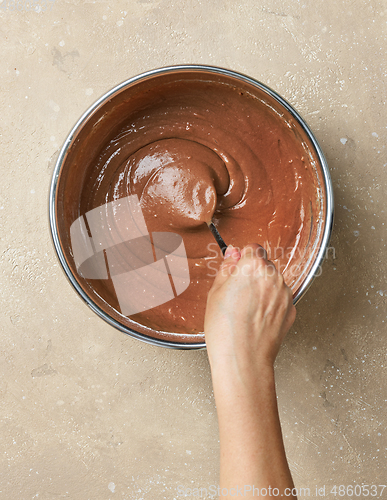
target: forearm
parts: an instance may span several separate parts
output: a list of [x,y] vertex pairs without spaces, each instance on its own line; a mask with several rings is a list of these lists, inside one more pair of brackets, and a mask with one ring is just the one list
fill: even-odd
[[[268,492],[278,487],[279,495],[283,494],[286,488],[291,490],[294,486],[288,466],[284,448],[278,413],[274,376],[274,369],[269,366],[262,368],[255,369],[255,373],[250,373],[243,377],[216,368],[212,368],[214,391],[218,415],[220,439],[220,488],[229,491],[237,486],[241,487],[250,486],[260,490],[265,487]],[[253,499],[253,489],[250,494]],[[286,498],[297,498],[291,496]]]
[[247,494],[250,486],[249,498],[259,497],[281,496],[295,499],[288,494],[294,487],[285,454],[276,400],[273,364],[283,339],[295,319],[296,313],[292,300],[292,292],[286,285],[282,275],[277,272],[272,262],[268,261],[264,249],[256,244],[251,244],[239,251],[229,247],[226,252],[225,259],[209,293],[204,327],[219,423],[221,460],[220,473],[221,499],[228,490],[229,497],[239,495],[237,487]]

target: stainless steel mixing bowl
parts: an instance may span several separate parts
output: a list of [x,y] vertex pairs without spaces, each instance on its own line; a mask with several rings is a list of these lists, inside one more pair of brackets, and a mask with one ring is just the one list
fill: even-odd
[[124,317],[113,310],[106,311],[102,307],[101,297],[85,284],[77,273],[74,264],[74,257],[64,219],[76,220],[76,214],[71,213],[71,201],[79,194],[66,190],[66,180],[70,178],[78,180],[82,184],[82,177],[90,157],[96,151],[91,151],[91,137],[94,145],[100,138],[102,142],[108,132],[104,126],[106,116],[118,109],[127,114],[130,109],[130,101],[133,95],[143,95],[146,100],[146,90],[157,85],[167,77],[203,79],[207,81],[227,82],[245,89],[253,94],[258,93],[275,111],[280,118],[292,122],[300,141],[304,142],[315,160],[317,187],[321,208],[319,216],[315,218],[316,234],[313,251],[305,269],[305,274],[293,298],[296,304],[306,291],[319,271],[330,239],[333,221],[333,192],[328,166],[320,146],[306,123],[290,104],[270,88],[254,79],[236,72],[212,66],[192,65],[184,65],[156,69],[131,78],[112,89],[95,102],[83,115],[70,132],[64,143],[57,160],[53,175],[50,193],[49,206],[50,225],[54,245],[61,264],[72,285],[93,311],[110,324],[126,334],[151,344],[173,348],[192,349],[205,347],[204,335],[184,335],[159,332],[153,336],[145,329],[128,326]]

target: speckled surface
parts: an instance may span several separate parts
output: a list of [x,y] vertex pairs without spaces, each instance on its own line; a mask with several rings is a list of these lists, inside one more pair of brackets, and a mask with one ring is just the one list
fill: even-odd
[[304,116],[322,146],[331,169],[336,201],[336,220],[329,254],[320,276],[297,307],[298,317],[279,355],[276,366],[279,404],[287,451],[296,486],[311,489],[310,498],[316,498],[315,487],[325,487],[325,498],[337,498],[330,491],[333,485],[386,484],[386,315],[385,212],[383,187],[386,182],[386,45],[387,3],[383,1],[229,1],[69,1],[41,2],[41,12],[25,12],[26,2],[17,2],[21,10],[12,10],[12,1],[0,13],[1,28],[0,125],[0,209],[1,231],[0,256],[0,450],[0,500],[61,499],[83,500],[132,499],[156,500],[181,498],[182,488],[207,487],[218,483],[218,442],[216,416],[206,351],[172,351],[143,344],[111,328],[87,308],[66,280],[53,250],[48,229],[48,191],[53,168],[52,159],[75,121],[100,95],[125,79],[152,68],[179,63],[203,63],[227,67],[255,77],[279,92]]

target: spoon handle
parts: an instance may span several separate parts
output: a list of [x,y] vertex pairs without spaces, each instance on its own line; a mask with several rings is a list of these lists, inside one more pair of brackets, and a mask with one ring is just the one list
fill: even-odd
[[209,222],[208,226],[213,235],[221,250],[223,255],[224,255],[225,252],[227,248],[227,246],[226,244],[219,233],[213,222]]

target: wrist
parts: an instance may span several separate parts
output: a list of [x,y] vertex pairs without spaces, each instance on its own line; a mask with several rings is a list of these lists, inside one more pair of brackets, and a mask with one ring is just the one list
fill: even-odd
[[275,392],[274,366],[270,361],[262,360],[257,360],[254,364],[238,363],[232,358],[221,363],[211,363],[211,370],[215,400],[221,398],[232,401],[235,397],[242,398],[249,398],[253,394],[256,396],[263,392]]

